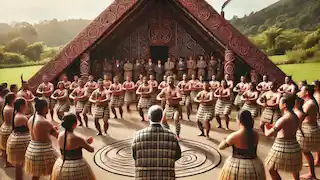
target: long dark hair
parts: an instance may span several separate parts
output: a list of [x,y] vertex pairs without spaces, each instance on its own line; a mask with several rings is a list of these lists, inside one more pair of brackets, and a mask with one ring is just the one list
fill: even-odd
[[253,132],[254,121],[251,114],[248,110],[243,110],[245,111],[241,111],[238,115],[238,118],[240,122],[245,128],[247,140],[248,149],[253,148],[254,148],[254,130]]
[[64,115],[62,119],[63,121],[61,125],[64,129],[65,127],[65,133],[63,149],[63,162],[61,168],[61,170],[63,166],[65,161],[65,153],[64,151],[66,150],[67,140],[67,132],[71,132],[73,131],[73,127],[77,122],[77,118],[75,114],[69,113],[71,114]]
[[303,108],[304,100],[298,97],[295,101],[295,108],[296,106],[298,110],[302,112],[303,112]]
[[314,97],[315,88],[314,87],[316,86],[312,85],[305,85],[307,91],[309,96],[315,103],[317,107],[318,110],[319,108],[319,104],[318,104],[316,99]]
[[13,129],[15,129],[15,125],[14,121],[16,113],[21,111],[21,107],[24,105],[26,105],[26,100],[23,98],[18,98],[20,99],[16,99],[16,101],[14,103],[14,109],[12,117],[12,125]]
[[48,104],[47,101],[42,99],[36,98],[35,99],[35,112],[33,116],[32,123],[32,128],[34,125],[36,113],[38,113],[38,114],[42,112],[45,107],[49,105]]
[[2,110],[1,114],[2,112],[2,117],[4,117],[4,109],[7,105],[12,104],[15,98],[15,94],[11,92],[9,93],[5,96],[5,100]]

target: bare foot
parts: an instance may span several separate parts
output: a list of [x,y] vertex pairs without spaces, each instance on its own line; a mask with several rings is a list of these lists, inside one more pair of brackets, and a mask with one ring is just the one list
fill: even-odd
[[204,137],[205,136],[204,133],[202,133],[197,136],[203,136]]
[[211,140],[211,137],[209,136],[206,137],[207,140]]
[[101,131],[100,133],[97,133],[96,136],[101,136],[102,135]]
[[303,179],[316,179],[316,177],[309,173],[307,174],[301,175],[300,178]]
[[230,130],[229,127],[227,127],[224,129],[229,131]]
[[[314,167],[320,167],[320,162],[316,162],[315,160],[314,165]],[[307,163],[303,164],[303,167],[309,167],[309,165],[310,164]]]
[[222,126],[220,125],[218,125],[217,128],[222,128]]

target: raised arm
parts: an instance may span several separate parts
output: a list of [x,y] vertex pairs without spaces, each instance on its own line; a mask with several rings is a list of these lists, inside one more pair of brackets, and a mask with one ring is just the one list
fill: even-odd
[[275,125],[272,127],[273,126],[268,123],[266,123],[264,128],[265,130],[265,136],[269,137],[274,135],[278,133],[278,131],[280,131],[283,127],[284,122],[283,118],[281,118],[277,121],[276,121]]
[[199,99],[201,96],[202,92],[199,92],[195,98],[194,97],[194,101],[197,103],[200,103],[202,101]]
[[165,95],[165,89],[166,88],[162,89],[160,93],[157,95],[156,99],[160,101],[163,100],[162,96]]
[[232,137],[234,136],[233,133],[226,137],[224,140],[222,140],[218,147],[220,150],[226,149],[228,147],[232,146],[234,144],[233,141],[234,138]]
[[142,86],[141,85],[139,86],[138,87],[136,91],[136,94],[139,95],[143,94],[142,93],[141,90]]
[[265,107],[266,106],[266,102],[262,102],[263,99],[266,99],[266,93],[264,93],[257,99],[256,103],[261,106]]
[[76,98],[75,95],[77,91],[77,89],[75,89],[70,93],[69,98],[73,100]]
[[96,98],[95,94],[97,93],[93,92],[89,98],[89,102],[94,103],[96,103]]
[[80,146],[85,149],[89,152],[92,152],[90,153],[94,152],[94,147],[89,144],[88,141],[90,140],[85,140],[82,138],[78,137],[81,145]]
[[230,97],[231,91],[230,93],[230,88],[229,90],[228,88],[227,93],[226,95],[221,95],[221,97],[225,98]]

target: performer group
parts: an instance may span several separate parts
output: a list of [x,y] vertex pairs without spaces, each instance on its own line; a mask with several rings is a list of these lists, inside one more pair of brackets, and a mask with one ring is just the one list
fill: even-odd
[[[236,84],[230,78],[228,74],[219,82],[216,75],[218,70],[208,68],[206,63],[201,56],[198,65],[190,58],[187,64],[181,58],[176,65],[168,59],[163,69],[160,60],[155,67],[150,59],[143,74],[133,70],[133,66],[129,64],[124,64],[124,76],[117,71],[104,73],[104,78],[95,80],[94,76],[82,77],[74,76],[73,82],[68,81],[67,75],[63,75],[55,87],[45,75],[34,96],[28,87],[28,83],[21,76],[22,84],[20,91],[15,84],[9,88],[2,84],[0,94],[0,107],[2,111],[0,121],[0,148],[7,167],[14,166],[16,170],[16,177],[22,179],[24,172],[36,179],[50,175],[52,179],[96,179],[90,167],[82,155],[82,148],[92,153],[95,149],[90,145],[93,141],[92,136],[85,140],[72,132],[79,125],[88,127],[88,117],[92,116],[98,135],[108,134],[110,114],[115,119],[124,117],[124,113],[131,113],[133,106],[138,111],[142,121],[147,121],[143,112],[155,104],[161,105],[164,109],[164,116],[161,122],[164,128],[170,129],[171,120],[175,126],[174,131],[179,141],[182,129],[181,122],[185,117],[183,112],[186,112],[187,120],[191,121],[191,114],[196,113],[196,122],[200,132],[199,136],[204,136],[210,139],[211,121],[215,118],[217,122],[217,128],[229,129],[230,116],[233,108],[239,111],[236,119],[239,123],[239,129],[228,136],[218,147],[222,150],[232,145],[233,155],[227,159],[218,179],[266,179],[264,165],[273,179],[280,179],[279,170],[291,173],[295,179],[308,179],[315,178],[315,166],[320,164],[320,130],[319,124],[320,82],[315,80],[311,86],[306,82],[301,82],[297,88],[289,76],[285,78],[285,84],[279,86],[274,82],[269,81],[265,74],[261,83],[248,82],[244,76],[240,77],[240,82]],[[276,136],[274,143],[264,163],[257,157],[257,146],[259,142],[258,131],[253,129],[254,121],[259,116],[260,128],[266,137]],[[306,158],[309,168],[308,174],[299,176],[302,166],[302,154]],[[53,148],[51,142],[51,136],[58,139],[61,153],[57,153]],[[58,131],[60,126],[53,126],[54,113],[60,121],[64,131]],[[74,105],[75,115],[69,112]],[[103,129],[99,121],[103,119]],[[311,152],[317,153],[315,159]],[[225,119],[225,126],[221,121]],[[51,118],[46,118],[49,113]]]

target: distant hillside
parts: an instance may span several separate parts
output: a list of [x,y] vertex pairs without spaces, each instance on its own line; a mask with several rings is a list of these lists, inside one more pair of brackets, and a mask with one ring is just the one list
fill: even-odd
[[298,28],[302,30],[313,30],[320,27],[320,0],[279,0],[279,1],[260,11],[251,13],[251,14],[242,18],[235,17],[229,21],[235,26],[235,27],[246,35],[250,35],[260,33],[266,30],[267,28],[272,26],[285,29],[291,29]]
[[57,18],[49,21],[43,21],[37,24],[30,24],[25,22],[21,22],[13,24],[0,23],[0,45],[4,45],[16,37],[21,37],[28,41],[26,42],[32,43],[37,41],[41,41],[48,46],[52,47],[53,46],[60,46],[66,44],[91,22],[91,20],[75,19],[66,20],[62,21],[58,21]]

